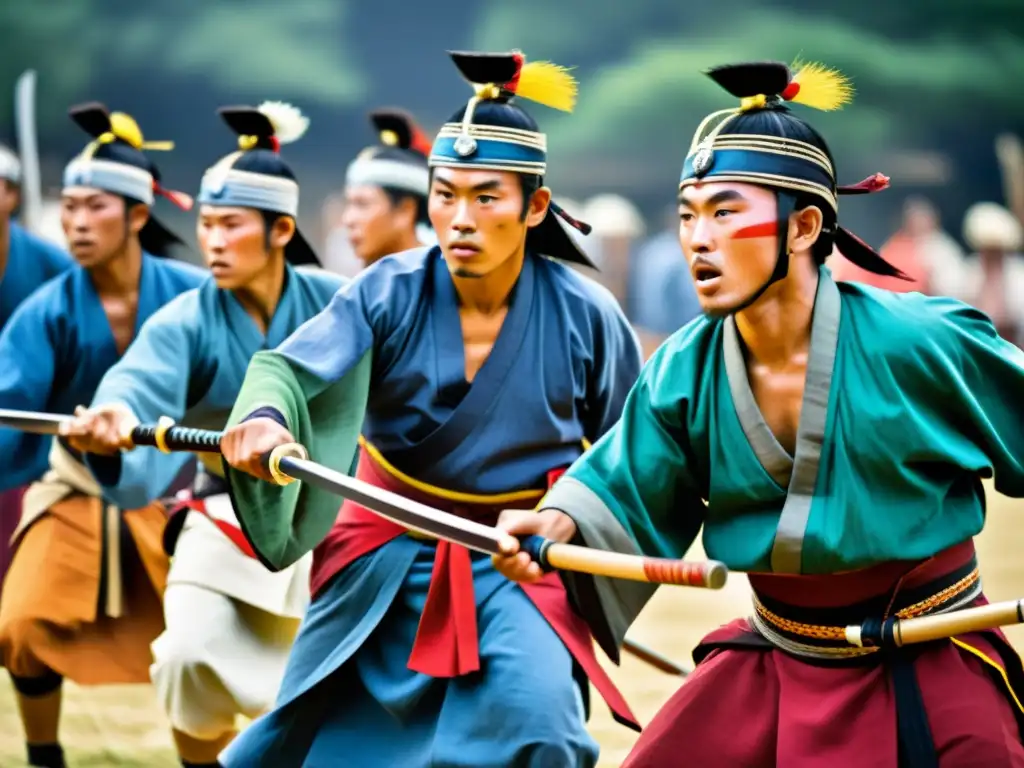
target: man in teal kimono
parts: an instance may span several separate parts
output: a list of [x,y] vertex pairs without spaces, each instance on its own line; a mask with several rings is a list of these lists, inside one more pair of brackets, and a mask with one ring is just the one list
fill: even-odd
[[[997,491],[1024,497],[1024,354],[998,336],[987,316],[961,303],[834,282],[823,263],[833,247],[866,270],[897,277],[900,273],[838,223],[838,195],[876,191],[888,182],[879,174],[851,187],[837,186],[833,157],[821,135],[788,108],[787,101],[833,110],[851,97],[845,78],[820,66],[753,63],[717,67],[708,74],[742,104],[710,115],[698,128],[685,161],[679,190],[680,238],[705,313],[672,336],[649,361],[627,401],[621,420],[553,486],[534,514],[507,512],[500,524],[518,534],[532,533],[628,552],[680,558],[701,530],[707,555],[749,575],[755,605],[750,620],[738,620],[709,634],[695,651],[696,670],[645,730],[624,766],[652,768],[670,765],[773,766],[1022,766],[1020,660],[997,630],[904,648],[846,643],[844,627],[946,611],[984,601],[972,539],[983,527],[985,502],[981,478],[994,476]],[[651,593],[648,587],[564,574],[563,579],[602,643],[614,647]],[[522,551],[496,563],[512,579],[529,582],[542,574]]]

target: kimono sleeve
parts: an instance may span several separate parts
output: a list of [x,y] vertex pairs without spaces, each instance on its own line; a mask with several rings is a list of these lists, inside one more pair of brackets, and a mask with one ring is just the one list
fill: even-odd
[[[946,393],[944,410],[951,416],[953,425],[963,432],[968,441],[960,462],[964,466],[976,466],[983,475],[993,476],[996,491],[1015,498],[1024,497],[1024,351],[1000,336],[985,314],[965,304],[951,300],[943,300],[941,345],[931,345],[939,356],[934,371],[941,372],[940,381]],[[968,451],[981,453],[977,457],[966,455]]]
[[[544,498],[540,507],[558,509],[574,519],[583,545],[633,554],[678,558],[686,552],[703,524],[705,507],[693,475],[694,464],[687,434],[686,415],[695,377],[692,355],[681,349],[679,338],[663,345],[648,362],[627,398],[621,418],[590,450],[580,457]],[[657,586],[564,572],[566,587],[604,650],[614,659],[630,624],[655,591]]]
[[[375,294],[375,280],[356,279],[337,292],[326,308],[301,326],[275,350],[257,353],[250,364],[227,426],[231,427],[251,417],[269,415],[284,424],[299,443],[307,448],[311,459],[331,469],[349,474],[354,464],[369,395],[376,322],[380,322],[377,303],[383,294]],[[283,486],[268,484],[225,464],[224,468],[231,492],[232,504],[241,527],[260,561],[270,570],[279,571],[290,566],[318,545],[330,530],[338,513],[338,497],[302,482]]]
[[[33,295],[18,307],[0,333],[0,408],[47,412],[60,353],[60,330],[50,309],[50,298],[55,295],[51,290]],[[0,475],[0,489],[7,490],[35,481],[45,473],[49,466],[48,455],[53,438],[0,427],[0,451],[5,458],[4,470]]]
[[[150,317],[120,360],[104,375],[93,398],[92,407],[119,404],[127,406],[143,424],[152,424],[165,415],[179,422],[185,415],[191,379],[190,370],[200,363],[202,355],[196,344],[195,312],[188,309],[187,302],[195,298],[195,294],[188,294],[172,302]],[[84,462],[112,502],[125,509],[135,509],[145,506],[165,493],[192,455],[185,452],[166,454],[151,448],[139,448],[110,456],[87,454]]]
[[587,440],[594,443],[612,427],[619,419],[629,392],[637,381],[643,362],[641,348],[636,335],[622,311],[609,293],[606,301],[598,304],[596,310],[597,320],[594,326],[594,360],[588,388],[587,409],[584,419],[584,429]]

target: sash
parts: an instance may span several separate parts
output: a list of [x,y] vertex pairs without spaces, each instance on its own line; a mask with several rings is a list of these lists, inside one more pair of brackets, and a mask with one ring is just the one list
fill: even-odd
[[[513,367],[519,360],[536,300],[536,289],[534,255],[527,254],[517,283],[513,289],[508,313],[491,351],[460,403],[443,423],[413,446],[388,449],[389,460],[414,477],[436,463],[438,457],[454,452],[498,405],[500,393],[506,384]],[[438,256],[431,264],[433,287],[433,319],[435,338],[439,340],[450,330],[445,324],[457,321],[458,298],[453,283],[442,258]]]
[[[436,678],[451,678],[480,671],[475,599],[469,551],[460,546],[439,540],[427,598],[408,664],[409,668]],[[608,705],[616,721],[639,732],[639,724],[621,693],[596,658],[591,632],[583,618],[572,608],[559,574],[552,572],[536,583],[519,585],[571,654],[576,663]],[[502,507],[530,507],[525,491],[489,497],[476,497],[425,485],[405,476],[364,443],[359,457],[357,477],[374,485],[470,519],[493,525]],[[357,559],[409,531],[347,500],[342,506],[335,526],[314,554],[311,589],[315,598],[335,574]],[[548,474],[549,483],[553,483],[564,470],[556,469]]]

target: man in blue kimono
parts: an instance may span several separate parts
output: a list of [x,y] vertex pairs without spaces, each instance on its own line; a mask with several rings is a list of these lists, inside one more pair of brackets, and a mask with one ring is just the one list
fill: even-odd
[[258,354],[251,365],[222,444],[236,510],[257,554],[272,567],[282,568],[315,546],[312,604],[296,640],[275,710],[244,731],[220,758],[225,767],[333,765],[341,754],[362,768],[449,766],[595,766],[599,748],[584,726],[590,679],[621,721],[636,727],[635,718],[596,660],[592,640],[555,575],[525,590],[499,577],[489,559],[457,546],[416,536],[360,507],[302,488],[295,508],[286,489],[266,483],[259,455],[294,438],[309,446],[314,459],[349,473],[362,430],[357,476],[472,519],[493,522],[504,506],[531,507],[555,477],[614,423],[641,364],[638,342],[610,293],[558,260],[591,266],[557,219],[561,214],[543,180],[546,164],[545,136],[514,96],[570,111],[577,84],[565,70],[547,62],[528,63],[516,54],[451,54],[476,95],[442,127],[432,147],[429,214],[440,244],[386,257],[363,272],[278,350]]
[[[157,544],[167,518],[160,504],[122,511],[108,501],[72,450],[51,438],[1,429],[0,443],[7,461],[0,483],[4,489],[30,482],[14,544],[16,548],[0,601],[0,660],[13,679],[26,736],[29,765],[63,766],[63,757],[57,738],[62,679],[84,684],[148,682],[149,645],[163,627],[160,603],[168,562]],[[44,285],[19,306],[0,334],[0,407],[71,414],[77,406],[88,403],[106,370],[122,356],[144,322],[167,302],[200,283],[203,271],[165,257],[171,245],[180,241],[154,218],[150,210],[158,193],[187,206],[188,197],[162,189],[158,170],[142,149],[167,147],[166,143],[147,143],[132,117],[90,104],[72,109],[71,116],[93,139],[65,168],[62,196],[62,225],[77,264]]]
[[[64,250],[26,231],[14,220],[13,215],[19,205],[22,164],[17,155],[5,146],[0,145],[0,331],[18,305],[42,284],[71,266],[74,262]],[[0,492],[0,584],[9,566],[10,556],[9,540],[15,529],[20,516],[21,502],[25,486],[20,486]]]
[[[87,464],[109,498],[124,507],[139,507],[156,500],[189,456],[146,449],[121,453],[125,435],[137,422],[152,423],[169,418],[197,428],[223,428],[254,353],[275,347],[326,306],[344,280],[322,270],[295,269],[292,265],[317,265],[316,257],[296,227],[299,186],[277,148],[302,136],[309,121],[289,104],[266,103],[257,108],[226,108],[220,113],[239,136],[239,149],[209,168],[200,187],[197,238],[212,274],[198,289],[184,293],[150,318],[125,356],[106,373],[93,398],[93,406],[67,425],[66,434],[72,445],[86,454]],[[271,572],[256,559],[232,513],[219,457],[205,456],[196,482],[171,520],[165,539],[173,557],[164,598],[165,631],[153,644],[152,680],[173,728],[183,766],[214,766],[218,752],[235,736],[237,715],[256,717],[272,705],[298,625],[308,605],[310,556],[279,572]]]

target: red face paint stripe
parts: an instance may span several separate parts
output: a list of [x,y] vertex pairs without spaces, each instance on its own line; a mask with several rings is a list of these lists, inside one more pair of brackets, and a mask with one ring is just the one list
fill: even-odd
[[773,236],[777,234],[777,222],[771,221],[756,224],[741,228],[732,234],[732,239],[740,239]]

